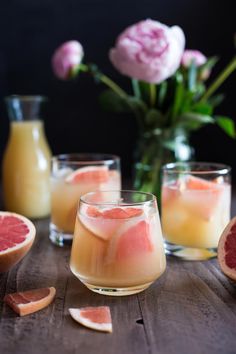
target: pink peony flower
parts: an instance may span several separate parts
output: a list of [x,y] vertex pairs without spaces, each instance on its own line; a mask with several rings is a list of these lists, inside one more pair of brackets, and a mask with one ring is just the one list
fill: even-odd
[[124,30],[117,39],[115,47],[110,50],[109,56],[112,63],[118,71],[127,76],[133,78],[151,83],[160,83],[175,73],[180,64],[184,49],[185,41],[185,37],[181,28],[177,26],[169,27],[159,22],[148,19],[131,26]]
[[207,59],[206,56],[199,51],[197,50],[185,50],[182,57],[181,62],[182,65],[187,68],[189,67],[192,61],[194,61],[196,66],[200,66],[206,63]]
[[59,79],[65,80],[69,78],[72,69],[80,64],[84,55],[83,48],[79,42],[74,40],[69,41],[63,44],[58,48],[56,50],[53,55],[52,60],[52,67],[55,74]]

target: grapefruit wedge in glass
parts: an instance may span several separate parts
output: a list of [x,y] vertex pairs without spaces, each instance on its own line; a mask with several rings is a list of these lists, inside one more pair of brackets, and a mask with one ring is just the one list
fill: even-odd
[[15,213],[5,212],[0,212],[0,272],[4,272],[8,271],[11,267],[20,261],[27,253],[30,249],[34,241],[36,232],[35,227],[31,221],[25,217],[21,215]]

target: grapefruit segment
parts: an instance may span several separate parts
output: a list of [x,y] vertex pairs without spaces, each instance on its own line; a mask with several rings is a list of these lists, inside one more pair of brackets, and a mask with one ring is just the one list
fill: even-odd
[[185,203],[187,203],[189,208],[193,209],[194,212],[199,215],[204,219],[208,221],[211,217],[213,213],[218,204],[225,187],[227,186],[220,184],[214,182],[205,180],[204,179],[192,176],[188,176],[184,181],[183,185],[180,185],[180,192],[182,193],[182,197]]
[[139,208],[133,208],[129,207],[123,208],[113,208],[103,211],[103,212],[93,206],[88,206],[85,212],[86,215],[79,215],[80,220],[85,227],[95,235],[105,240],[109,240],[113,235],[119,227],[120,228],[123,224],[122,219],[128,219],[134,217],[140,216],[143,212],[143,210]]
[[107,210],[102,213],[102,215],[104,218],[113,219],[124,219],[139,216],[143,213],[143,210],[139,208],[136,208],[126,207],[124,208],[114,208]]
[[117,243],[116,254],[116,260],[124,260],[133,257],[141,255],[145,253],[149,253],[153,251],[153,245],[151,241],[150,232],[150,226],[146,221],[142,220],[135,225],[131,227],[120,236]]
[[98,307],[94,307],[76,308],[70,308],[69,311],[72,318],[79,323],[86,327],[99,331],[108,332],[112,333],[112,323],[110,309],[108,306],[102,306]]
[[65,182],[68,183],[72,184],[83,183],[104,183],[108,181],[109,179],[109,170],[107,166],[88,166],[77,169],[66,177]]
[[236,281],[236,217],[234,217],[229,223],[224,230],[219,240],[218,249],[218,259],[220,267],[224,274],[228,276],[230,278]]
[[32,222],[25,217],[21,215],[15,213],[5,212],[0,212],[0,272],[4,272],[9,270],[12,266],[20,261],[30,249],[33,243],[35,237],[36,231],[34,226]]
[[21,316],[24,316],[38,311],[46,307],[52,302],[54,298],[57,290],[53,287],[44,288],[31,290],[28,291],[9,294],[4,297],[4,302],[8,304],[15,312]]

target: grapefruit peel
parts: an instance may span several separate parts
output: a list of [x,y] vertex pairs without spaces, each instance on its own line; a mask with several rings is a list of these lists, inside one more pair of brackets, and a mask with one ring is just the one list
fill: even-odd
[[223,273],[231,279],[235,281],[236,281],[236,217],[234,217],[228,224],[225,228],[223,232],[220,237],[218,245],[218,261],[221,269]]
[[31,247],[34,241],[35,237],[36,231],[35,227],[31,221],[25,217],[19,214],[8,212],[0,212],[0,272],[5,272],[9,270],[12,266],[16,264],[27,254]]

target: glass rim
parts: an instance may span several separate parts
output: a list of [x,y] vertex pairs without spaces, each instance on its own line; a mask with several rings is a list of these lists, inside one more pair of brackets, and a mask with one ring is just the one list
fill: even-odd
[[[120,162],[120,157],[116,155],[112,154],[98,153],[62,153],[64,154],[60,154],[52,156],[51,161],[54,162],[65,163],[69,163],[72,165],[78,165],[105,164],[110,164],[114,162]],[[83,159],[83,157],[88,157],[91,156],[90,160],[89,158]],[[94,155],[95,159],[91,159]]]
[[[131,206],[144,205],[148,203],[151,203],[156,201],[156,196],[153,194],[148,192],[144,192],[131,190],[124,190],[120,189],[122,190],[98,190],[86,193],[80,197],[79,202],[81,202],[87,205],[94,206],[119,206],[123,207],[123,206],[127,207]],[[140,202],[133,202],[122,204],[123,203],[107,202],[90,202],[83,199],[87,196],[91,196],[97,193],[117,193],[115,192],[120,193],[134,194],[145,195],[151,197],[151,199],[149,200],[144,201]],[[121,200],[125,198],[123,198],[118,199]]]
[[[171,173],[175,174],[176,173],[187,174],[191,173],[192,174],[201,175],[205,175],[214,173],[221,174],[227,174],[231,172],[231,167],[228,165],[220,163],[195,161],[197,162],[174,162],[163,165],[162,168],[163,172]],[[193,166],[202,166],[206,168],[205,170],[199,170],[195,167]],[[181,166],[186,167],[188,168],[186,169],[181,169]],[[208,170],[207,166],[209,166]],[[177,168],[180,167],[180,169]]]
[[28,102],[32,101],[43,102],[47,101],[48,99],[46,96],[38,94],[34,95],[23,95],[13,94],[5,97],[4,100],[7,102],[13,100],[20,100],[22,102]]

